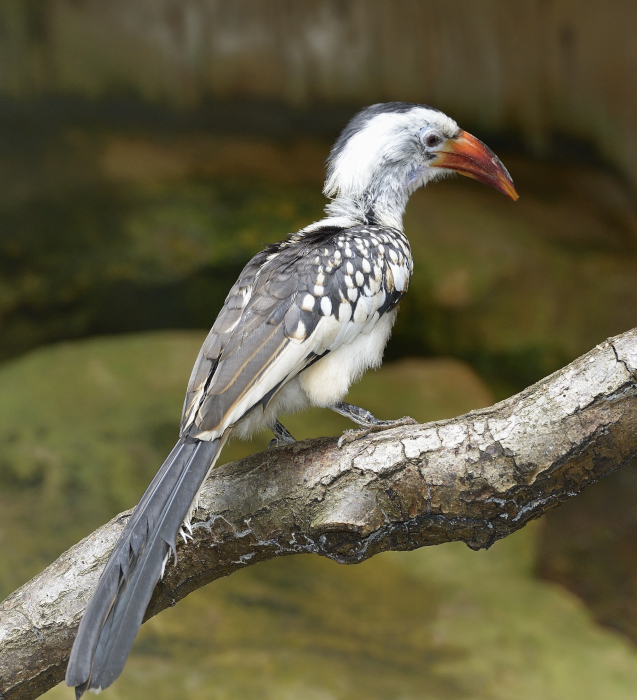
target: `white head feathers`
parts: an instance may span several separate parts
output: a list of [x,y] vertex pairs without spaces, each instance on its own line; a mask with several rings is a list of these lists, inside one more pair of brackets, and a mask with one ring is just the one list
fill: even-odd
[[358,223],[366,221],[401,227],[403,212],[410,194],[419,187],[447,173],[438,168],[429,168],[422,146],[421,135],[424,128],[435,128],[446,138],[455,137],[460,130],[454,121],[441,112],[425,106],[405,103],[387,103],[368,107],[353,118],[338,139],[330,155],[324,193],[333,200],[325,209],[329,216],[341,220],[351,220]]

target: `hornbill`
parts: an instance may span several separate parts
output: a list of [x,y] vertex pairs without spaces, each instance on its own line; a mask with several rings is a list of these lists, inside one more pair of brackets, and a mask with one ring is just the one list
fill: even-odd
[[493,152],[442,112],[424,105],[395,102],[370,106],[352,118],[330,152],[324,193],[329,199],[325,218],[262,250],[248,263],[233,286],[199,354],[188,385],[178,441],[137,505],[112,553],[81,621],[66,673],[66,684],[75,687],[77,699],[88,689],[105,689],[121,674],[152,593],[181,532],[185,537],[200,488],[230,434],[241,439],[268,426],[274,432],[276,445],[294,440],[276,417],[311,406],[330,408],[368,430],[390,427],[401,421],[378,421],[370,412],[343,402],[349,387],[367,368],[379,366],[398,310],[397,304],[407,290],[414,265],[409,244],[402,228],[402,216],[410,195],[420,187],[454,171],[491,185],[514,200],[518,198],[511,176]]

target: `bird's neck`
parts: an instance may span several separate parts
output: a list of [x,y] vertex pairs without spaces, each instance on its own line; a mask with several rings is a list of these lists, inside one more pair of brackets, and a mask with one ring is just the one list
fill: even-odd
[[326,212],[330,218],[335,218],[352,221],[352,225],[364,224],[386,226],[401,230],[403,226],[403,215],[409,198],[412,192],[422,183],[415,178],[410,178],[404,173],[392,173],[388,177],[372,179],[362,191],[345,191],[341,188],[326,207]]

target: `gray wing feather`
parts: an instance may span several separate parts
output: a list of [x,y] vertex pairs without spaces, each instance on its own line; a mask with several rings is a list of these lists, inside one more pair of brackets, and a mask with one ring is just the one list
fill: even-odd
[[191,423],[193,411],[197,410],[205,386],[210,380],[214,373],[217,362],[231,337],[231,330],[236,327],[240,320],[260,268],[265,261],[267,251],[262,251],[248,263],[231,289],[215,322],[202,346],[192,372],[186,393],[182,415],[182,427]]
[[[242,351],[233,353],[219,362],[208,391],[198,410],[195,422],[200,431],[220,430],[224,420],[233,407],[246,395],[259,380],[263,372],[288,343],[281,326],[271,326],[265,325],[247,339],[242,347]],[[261,397],[256,395],[253,403],[258,403]]]
[[157,473],[132,515],[109,559],[83,617],[71,654],[66,674],[66,684],[76,687],[76,698],[80,697],[88,688],[104,688],[111,684],[120,674],[142,621],[153,590],[160,576],[164,560],[169,550],[175,551],[175,537],[201,484],[217,454],[220,443],[219,439],[209,442],[180,440]]
[[[298,309],[295,305],[298,289],[294,266],[298,261],[297,255],[285,250],[269,262],[266,258],[267,249],[250,262],[231,291],[218,318],[206,339],[191,375],[182,418],[182,434],[196,434],[222,428],[224,419],[236,405],[256,384],[264,371],[289,343],[291,325],[298,314]],[[255,396],[255,404],[262,397]]]

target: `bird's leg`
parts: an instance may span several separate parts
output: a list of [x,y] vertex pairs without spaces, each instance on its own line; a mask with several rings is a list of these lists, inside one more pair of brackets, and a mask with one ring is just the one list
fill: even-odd
[[270,427],[275,437],[269,442],[268,449],[296,442],[295,438],[290,433],[277,419]]
[[382,420],[378,419],[370,412],[360,407],[349,404],[345,402],[337,402],[331,409],[361,426],[361,429],[348,430],[339,438],[338,445],[340,447],[347,443],[355,441],[372,433],[400,426],[416,424],[417,422],[413,418],[405,417],[395,420]]

